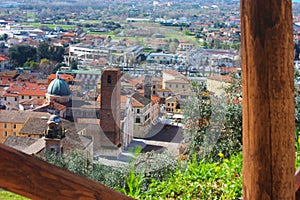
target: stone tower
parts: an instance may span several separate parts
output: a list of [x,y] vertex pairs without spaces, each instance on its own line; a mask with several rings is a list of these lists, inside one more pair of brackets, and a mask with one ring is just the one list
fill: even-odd
[[120,115],[121,93],[121,84],[120,86],[121,70],[114,68],[108,68],[103,70],[101,80],[101,94],[100,117],[100,125],[103,131],[106,136],[112,143],[118,147],[120,146]]
[[150,75],[146,75],[144,81],[144,97],[151,100],[152,90],[151,77]]
[[60,117],[57,115],[51,115],[47,123],[48,125],[48,126],[45,137],[46,147],[45,146],[46,152],[47,153],[54,153],[57,155],[59,155],[63,153],[63,150],[62,139],[65,137],[64,132],[62,128]]

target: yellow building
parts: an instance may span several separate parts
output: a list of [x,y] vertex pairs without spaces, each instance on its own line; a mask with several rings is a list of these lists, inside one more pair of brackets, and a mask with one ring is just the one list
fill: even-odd
[[171,113],[175,113],[176,111],[177,103],[178,105],[178,100],[176,96],[169,96],[171,97],[167,97],[165,101],[165,108],[166,112]]
[[35,112],[17,111],[1,110],[0,113],[0,142],[3,143],[8,136],[21,136],[20,133],[21,130],[29,118],[43,118],[48,119],[50,115],[49,113],[41,112]]
[[217,75],[215,76],[211,76],[207,78],[207,89],[208,91],[213,93],[214,95],[221,96],[225,93],[226,87],[227,89],[230,85],[231,83],[231,77],[228,75]]

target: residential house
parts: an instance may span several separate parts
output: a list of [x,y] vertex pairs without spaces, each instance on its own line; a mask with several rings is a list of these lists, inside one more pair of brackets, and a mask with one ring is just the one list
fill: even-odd
[[27,83],[29,82],[21,84],[16,83],[11,85],[6,91],[6,92],[3,96],[3,105],[5,105],[7,110],[14,110],[12,109],[18,110],[19,108],[19,102],[32,99],[46,99],[45,95],[47,90],[47,85],[39,85],[35,83]]
[[231,77],[228,75],[217,75],[213,76],[207,77],[207,81],[206,86],[207,84],[207,90],[217,96],[221,96],[225,93],[225,89],[229,87],[231,83]]
[[151,107],[150,116],[152,124],[155,125],[158,121],[160,110],[160,100],[158,96],[154,95],[152,95],[151,98]]
[[194,45],[190,43],[182,42],[180,42],[178,46],[177,50],[182,51],[187,51],[192,49]]
[[147,56],[146,60],[150,63],[168,64],[174,63],[173,62],[173,56],[172,54],[160,53],[151,53]]
[[0,73],[0,80],[2,84],[4,84],[13,83],[15,79],[18,75],[17,71],[15,70],[9,70],[1,72]]
[[74,84],[77,85],[81,85],[84,90],[90,90],[95,88],[100,81],[101,77],[101,70],[73,70],[64,74],[71,74],[74,78]]
[[50,114],[42,112],[35,112],[17,111],[13,111],[1,110],[0,113],[0,142],[3,143],[8,136],[20,136],[20,132],[26,122],[31,118],[39,119],[42,118],[49,118]]
[[10,59],[6,56],[2,54],[0,54],[0,71],[2,72],[9,68],[10,66]]
[[178,102],[178,100],[176,96],[169,96],[171,97],[167,97],[165,101],[165,111],[168,113],[173,113],[173,115],[176,111],[176,109]]
[[[162,89],[166,90],[168,90],[163,92],[163,96],[170,96],[170,93],[177,96],[178,99],[179,97],[179,100],[186,100],[188,96],[189,96],[191,91],[190,84],[189,80],[179,72],[172,70],[164,70],[166,71],[162,71]],[[165,94],[168,93],[167,95]]]
[[22,73],[16,78],[16,82],[18,83],[22,83],[26,82],[31,83],[36,83],[37,80],[36,79],[37,75],[36,74],[26,73]]
[[180,72],[173,70],[166,70],[162,71],[162,89],[167,89],[165,82],[171,80],[173,80],[177,78],[184,78],[184,77]]
[[152,84],[152,94],[155,95],[157,94],[157,90],[162,88],[162,77],[154,76],[154,78],[153,76],[151,80]]
[[151,100],[148,99],[144,97],[140,94],[138,93],[136,93],[132,95],[132,105],[134,112],[134,136],[137,137],[144,137],[149,131],[151,127],[151,116],[150,118],[151,110]]

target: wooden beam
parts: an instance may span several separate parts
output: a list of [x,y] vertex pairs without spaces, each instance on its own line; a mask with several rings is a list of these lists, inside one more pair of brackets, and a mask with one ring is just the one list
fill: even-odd
[[295,184],[294,178],[295,147],[294,130],[295,125],[294,108],[293,49],[292,6],[291,0],[241,0],[242,56],[243,100],[243,199],[295,199]]
[[108,199],[117,200],[121,199],[128,200],[132,199],[99,183],[55,166],[32,156],[25,154],[0,143],[0,188],[13,192],[32,199],[54,199],[61,200],[88,199]]

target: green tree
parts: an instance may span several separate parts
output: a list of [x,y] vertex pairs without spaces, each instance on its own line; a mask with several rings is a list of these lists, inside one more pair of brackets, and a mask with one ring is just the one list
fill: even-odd
[[54,64],[53,62],[49,60],[44,58],[45,59],[41,59],[40,61],[39,68],[40,72],[45,76],[43,77],[46,77],[51,74],[54,70]]
[[48,43],[46,42],[41,42],[38,46],[37,51],[38,56],[40,59],[47,58],[45,59],[50,59],[49,52],[50,47]]
[[6,41],[8,37],[8,36],[5,32],[4,34],[0,36],[0,40],[2,40]]
[[190,36],[190,31],[188,30],[186,30],[185,29],[184,34],[188,36],[189,34]]
[[26,62],[25,62],[23,66],[26,67],[30,67],[32,69],[37,69],[39,65],[40,64],[34,61],[28,61]]
[[204,156],[208,158],[217,159],[219,158],[218,154],[221,152],[227,157],[240,151],[242,146],[242,116],[241,93],[241,78],[232,76],[232,83],[230,87],[226,89],[225,99],[211,96],[201,87],[196,85],[192,85],[194,93],[189,99],[184,108],[184,113],[186,117],[184,121],[186,127],[185,134],[185,139],[190,143],[187,149],[190,156],[194,156],[195,152],[201,160]]
[[34,61],[36,60],[37,50],[35,47],[32,47],[28,45],[19,45],[9,48],[8,53],[9,58],[10,58],[14,66],[23,66],[26,61]]
[[169,45],[169,49],[171,53],[175,53],[176,49],[177,51],[178,43],[174,42],[171,42]]
[[44,42],[40,43],[37,49],[37,52],[40,59],[44,59],[43,58],[53,61],[58,62],[62,62],[64,58],[63,59],[64,53],[64,47],[58,46],[52,46],[48,43],[47,42]]
[[78,68],[78,62],[74,59],[73,58],[70,62],[70,66],[72,70],[77,70]]

